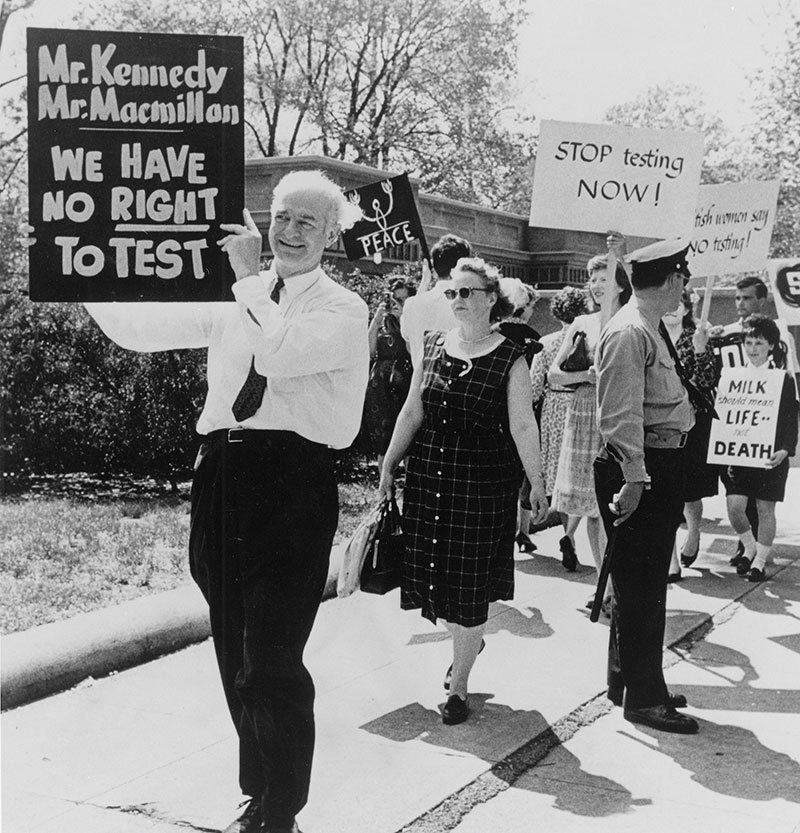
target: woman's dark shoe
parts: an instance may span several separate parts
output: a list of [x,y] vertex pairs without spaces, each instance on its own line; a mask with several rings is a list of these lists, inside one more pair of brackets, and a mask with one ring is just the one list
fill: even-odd
[[696,560],[698,556],[699,552],[699,542],[694,552],[694,553],[690,555],[683,552],[681,552],[680,557],[680,562],[681,566],[689,568]]
[[[443,684],[443,688],[448,692],[450,688],[450,684],[453,670],[453,665],[451,664],[448,669],[445,676]],[[478,653],[478,656],[484,650],[485,646],[485,642],[482,638]]]
[[744,555],[744,544],[739,540],[737,544],[737,548],[735,553],[733,557],[731,558],[729,563],[733,566],[737,566]]
[[537,551],[537,546],[530,538],[530,537],[523,532],[519,532],[516,536],[515,541],[520,551],[524,553],[531,553]]
[[746,557],[747,556],[742,555],[737,564],[736,569],[737,575],[742,576],[747,576],[750,571],[751,564],[751,560]]
[[444,724],[449,725],[455,725],[466,721],[470,713],[466,700],[462,700],[458,695],[451,695],[448,699],[442,711],[442,719]]
[[569,536],[565,535],[559,540],[559,545],[562,555],[562,564],[565,569],[570,572],[576,571],[578,563],[574,545]]
[[680,569],[677,572],[668,574],[667,583],[674,583],[682,581],[682,575]]
[[764,571],[758,568],[754,567],[749,570],[748,577],[749,582],[760,582],[764,581],[766,577]]

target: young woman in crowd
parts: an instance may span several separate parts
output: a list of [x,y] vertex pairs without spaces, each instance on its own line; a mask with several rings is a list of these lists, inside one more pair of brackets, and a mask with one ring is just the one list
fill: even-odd
[[[593,358],[601,330],[601,313],[599,309],[592,313],[576,317],[566,332],[561,346],[548,372],[548,381],[552,386],[576,388],[567,410],[552,502],[553,509],[567,516],[566,534],[561,540],[562,560],[567,569],[577,564],[574,539],[574,533],[581,518],[586,517],[588,536],[594,562],[599,572],[605,546],[605,535],[595,495],[593,463],[601,444],[597,420],[596,391],[596,374]],[[618,260],[614,276],[608,276],[608,255],[597,255],[588,262],[588,288],[592,299],[599,308],[605,293],[612,293],[611,316],[631,298],[632,291],[626,272]],[[590,364],[587,370],[564,370],[562,365],[580,338],[584,339]]]
[[[794,456],[798,434],[797,411],[798,406],[794,381],[788,373],[784,373],[776,430],[774,449],[765,469],[752,467],[730,466],[724,469],[721,476],[726,490],[729,520],[744,546],[744,554],[736,568],[739,575],[746,575],[752,583],[766,579],[765,567],[769,558],[776,530],[775,505],[784,498],[789,465],[788,458]],[[744,348],[749,368],[755,379],[771,369],[785,369],[787,352],[776,323],[764,315],[751,315],[743,322]],[[757,538],[753,533],[745,511],[749,497],[755,498],[758,515],[758,527]]]

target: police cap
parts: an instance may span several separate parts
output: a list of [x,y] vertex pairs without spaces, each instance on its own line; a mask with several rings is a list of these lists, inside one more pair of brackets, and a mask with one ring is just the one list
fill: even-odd
[[689,278],[691,274],[686,260],[689,244],[685,237],[670,240],[662,241],[638,249],[631,253],[627,258],[632,267],[632,276],[633,280],[645,285],[661,284],[670,274],[677,273]]

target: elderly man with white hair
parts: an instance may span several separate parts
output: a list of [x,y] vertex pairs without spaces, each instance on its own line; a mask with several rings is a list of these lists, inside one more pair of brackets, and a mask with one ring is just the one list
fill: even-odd
[[268,272],[260,272],[261,236],[247,209],[242,224],[226,224],[220,246],[228,255],[236,280],[229,303],[86,304],[107,336],[126,348],[146,351],[205,347],[208,351],[208,394],[196,428],[203,441],[195,464],[189,549],[192,575],[209,603],[212,632],[226,700],[240,739],[239,781],[248,805],[225,833],[288,833],[298,830],[296,816],[307,800],[314,743],[314,684],[303,662],[303,652],[321,600],[339,509],[330,450],[348,446],[358,433],[368,375],[367,306],[357,295],[332,281],[320,266],[323,250],[358,217],[338,186],[318,171],[290,173],[279,182],[273,193],[269,239],[273,260]]

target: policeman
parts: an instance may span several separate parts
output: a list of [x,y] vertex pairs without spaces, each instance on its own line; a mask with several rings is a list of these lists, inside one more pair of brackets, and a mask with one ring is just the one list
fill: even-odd
[[676,308],[689,277],[686,240],[656,243],[630,254],[633,297],[609,322],[600,337],[596,358],[598,377],[598,418],[603,447],[595,463],[595,480],[598,503],[609,540],[610,575],[614,590],[608,660],[608,697],[617,705],[624,705],[624,719],[662,731],[692,734],[699,730],[695,720],[675,710],[686,706],[685,696],[668,693],[662,669],[667,579],[671,552],[682,512],[684,487],[683,447],[695,417],[665,329],[660,323],[663,315]]

